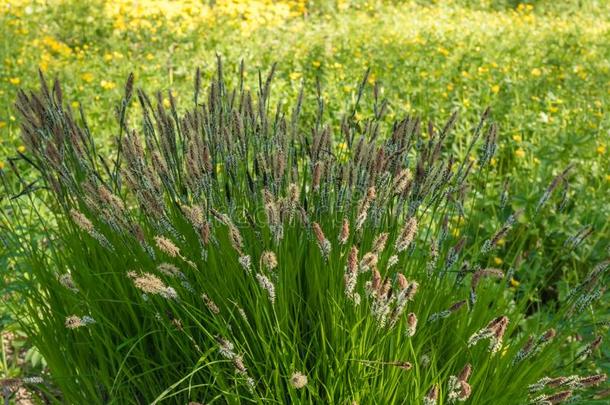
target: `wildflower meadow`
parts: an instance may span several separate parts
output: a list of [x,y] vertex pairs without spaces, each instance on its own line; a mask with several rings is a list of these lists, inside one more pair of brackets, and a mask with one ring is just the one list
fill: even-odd
[[606,404],[610,397],[609,294],[610,124],[605,110],[610,97],[610,5],[602,1],[312,1],[222,0],[214,1],[0,1],[1,62],[0,79],[0,260],[2,271],[0,387],[5,404],[454,404]]

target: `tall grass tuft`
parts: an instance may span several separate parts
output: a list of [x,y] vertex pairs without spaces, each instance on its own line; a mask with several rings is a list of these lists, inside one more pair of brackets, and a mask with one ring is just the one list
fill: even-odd
[[[574,351],[572,341],[581,326],[579,315],[591,310],[603,292],[609,261],[601,263],[563,299],[541,300],[539,278],[529,275],[524,232],[528,215],[543,215],[556,186],[568,176],[567,170],[553,181],[537,205],[518,210],[500,200],[496,213],[482,212],[478,192],[488,178],[498,132],[488,109],[481,117],[461,158],[455,153],[451,134],[458,117],[454,114],[440,128],[410,116],[390,124],[384,117],[388,105],[373,88],[373,117],[357,120],[358,104],[365,94],[366,76],[358,92],[358,98],[337,129],[324,125],[324,101],[319,97],[317,117],[301,117],[303,92],[291,111],[269,103],[273,69],[254,93],[247,91],[241,76],[235,89],[228,86],[219,61],[217,75],[204,93],[198,70],[193,104],[182,112],[170,92],[168,108],[160,94],[153,98],[135,87],[130,75],[117,111],[116,148],[112,158],[99,151],[82,109],[76,113],[63,98],[59,82],[49,87],[42,75],[40,92],[20,92],[17,101],[23,139],[43,190],[21,194],[3,210],[12,245],[20,256],[18,277],[25,286],[18,295],[21,321],[48,364],[53,385],[61,389],[59,400],[76,404],[212,403],[449,404],[455,403],[554,404],[573,398],[593,398],[607,377],[595,367],[601,339],[591,332]],[[20,228],[8,217],[33,212],[42,234]],[[492,234],[481,232],[480,222],[494,220],[503,225]],[[140,119],[129,120],[133,97],[139,102]],[[15,195],[15,183],[1,173],[6,191]]]

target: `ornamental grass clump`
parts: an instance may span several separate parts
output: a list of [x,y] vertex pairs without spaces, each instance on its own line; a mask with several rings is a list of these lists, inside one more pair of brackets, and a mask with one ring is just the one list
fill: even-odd
[[[155,100],[136,88],[131,75],[116,113],[118,119],[113,156],[102,153],[81,109],[77,115],[63,98],[59,83],[49,87],[41,76],[40,92],[20,92],[17,103],[27,156],[45,190],[20,194],[3,211],[7,217],[28,209],[40,215],[42,236],[13,227],[11,240],[21,256],[18,273],[27,287],[18,296],[23,323],[48,364],[52,380],[66,403],[329,403],[334,404],[447,403],[558,403],[572,396],[593,397],[606,376],[594,369],[599,350],[595,332],[585,335],[577,353],[568,344],[580,326],[579,315],[593,308],[604,287],[609,262],[600,263],[565,300],[539,301],[539,278],[529,273],[522,217],[545,214],[545,202],[555,196],[550,188],[537,205],[514,210],[510,204],[494,213],[480,210],[484,182],[489,181],[498,130],[486,110],[463,151],[452,142],[456,114],[441,128],[410,116],[390,124],[385,116],[388,108],[375,85],[372,118],[358,121],[355,115],[365,91],[366,77],[338,129],[325,124],[325,103],[319,95],[317,115],[303,114],[303,92],[292,110],[270,105],[271,72],[254,93],[245,89],[242,75],[235,89],[228,86],[220,66],[206,93],[201,91],[201,74],[197,72],[193,104],[182,111],[170,92],[168,109],[159,93]],[[133,97],[138,97],[140,119],[129,120]],[[498,223],[496,231],[482,232],[479,223]],[[493,260],[502,253],[504,268]],[[7,190],[14,185],[2,174]]]

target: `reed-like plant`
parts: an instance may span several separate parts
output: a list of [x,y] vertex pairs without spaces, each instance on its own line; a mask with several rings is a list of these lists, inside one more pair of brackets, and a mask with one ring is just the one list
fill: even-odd
[[[602,293],[609,261],[599,264],[565,299],[540,302],[536,275],[524,276],[520,285],[514,272],[528,273],[528,258],[521,255],[527,241],[519,237],[529,215],[543,215],[557,185],[569,175],[563,171],[543,194],[538,205],[513,212],[504,199],[495,213],[481,213],[477,190],[486,180],[498,133],[487,110],[474,130],[462,160],[455,157],[451,134],[456,114],[441,128],[409,116],[390,125],[383,119],[387,105],[373,88],[374,117],[360,122],[355,115],[367,81],[363,80],[356,102],[337,129],[324,125],[324,102],[318,97],[319,114],[311,119],[301,117],[302,95],[291,111],[269,105],[272,71],[252,95],[240,79],[235,89],[227,87],[219,62],[218,73],[204,95],[197,71],[193,105],[181,114],[170,92],[168,109],[160,94],[154,102],[141,90],[134,91],[141,107],[141,119],[135,124],[128,118],[134,92],[133,76],[126,81],[124,97],[117,109],[116,153],[111,160],[99,152],[82,110],[78,119],[63,97],[59,83],[49,87],[42,76],[40,92],[20,92],[17,104],[28,161],[35,169],[45,190],[22,194],[2,211],[20,257],[17,276],[23,284],[19,304],[24,326],[49,365],[52,383],[62,391],[59,399],[72,404],[216,403],[445,404],[464,402],[475,404],[555,404],[573,398],[594,398],[594,388],[607,378],[593,366],[601,340],[592,334],[575,347],[570,341],[580,326],[578,317],[589,310]],[[33,233],[19,228],[7,217],[33,211],[44,231]],[[503,223],[494,234],[481,233],[481,220]],[[13,187],[3,172],[5,188]],[[504,265],[495,256],[501,251]]]

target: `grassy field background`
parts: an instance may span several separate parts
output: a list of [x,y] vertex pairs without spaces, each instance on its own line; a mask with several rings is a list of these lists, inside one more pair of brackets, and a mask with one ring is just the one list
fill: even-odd
[[191,89],[195,67],[200,66],[208,77],[214,73],[215,53],[221,54],[229,71],[237,71],[240,59],[245,62],[251,87],[257,83],[257,71],[278,63],[274,95],[288,101],[294,100],[303,82],[310,88],[320,78],[329,120],[337,121],[356,91],[357,84],[367,68],[371,68],[370,83],[379,82],[382,95],[390,100],[390,119],[408,112],[440,123],[456,110],[460,112],[460,129],[464,134],[488,105],[501,128],[500,147],[495,163],[499,175],[493,187],[510,178],[514,194],[527,198],[535,188],[573,161],[579,174],[572,179],[571,193],[587,198],[577,206],[578,215],[566,220],[574,227],[605,223],[610,211],[607,201],[610,176],[608,153],[610,122],[606,113],[610,90],[610,5],[606,2],[564,2],[542,1],[519,5],[511,1],[387,2],[342,1],[326,2],[216,1],[214,5],[199,1],[31,2],[2,1],[1,12],[0,130],[2,134],[0,160],[6,162],[19,148],[18,128],[12,106],[18,87],[35,87],[39,67],[50,76],[59,76],[74,107],[82,102],[97,136],[110,142],[115,129],[111,117],[127,73],[134,71],[138,87],[171,92],[185,104],[192,100]]
[[[245,62],[248,86],[256,87],[259,68],[266,72],[274,62],[278,64],[273,93],[276,100],[294,101],[302,85],[311,90],[320,80],[328,121],[336,123],[356,97],[357,84],[369,68],[369,84],[378,83],[381,95],[389,100],[389,120],[408,113],[442,124],[454,110],[460,112],[455,154],[465,153],[464,139],[488,105],[500,127],[499,149],[493,163],[496,176],[488,180],[482,198],[496,201],[508,181],[513,207],[534,204],[552,177],[571,163],[576,164],[570,180],[568,209],[558,211],[547,226],[561,225],[562,233],[547,234],[532,230],[530,241],[533,255],[560,257],[565,239],[588,226],[594,232],[578,250],[566,254],[557,262],[563,272],[574,279],[607,255],[610,208],[610,119],[607,113],[610,89],[610,1],[534,1],[527,3],[508,1],[257,1],[253,0],[215,1],[42,1],[0,0],[0,168],[7,169],[9,165],[23,166],[19,156],[29,153],[21,144],[13,103],[18,89],[37,87],[37,69],[61,80],[67,98],[75,109],[82,103],[95,136],[110,147],[116,134],[113,106],[120,100],[123,84],[129,72],[135,72],[136,86],[161,91],[162,103],[169,104],[168,89],[185,105],[192,103],[192,85],[195,69],[200,66],[206,80],[214,74],[215,54],[221,55],[227,72],[237,72],[241,59]],[[18,374],[22,367],[40,367],[41,360],[31,348],[27,353],[27,365],[16,359],[22,342],[9,314],[3,313],[3,360],[0,372],[6,376]],[[11,261],[16,260],[9,252],[1,252],[3,280],[10,280]],[[315,94],[306,94],[305,112],[313,115]],[[480,224],[481,228],[492,229],[495,224]],[[369,112],[364,106],[356,118]]]

